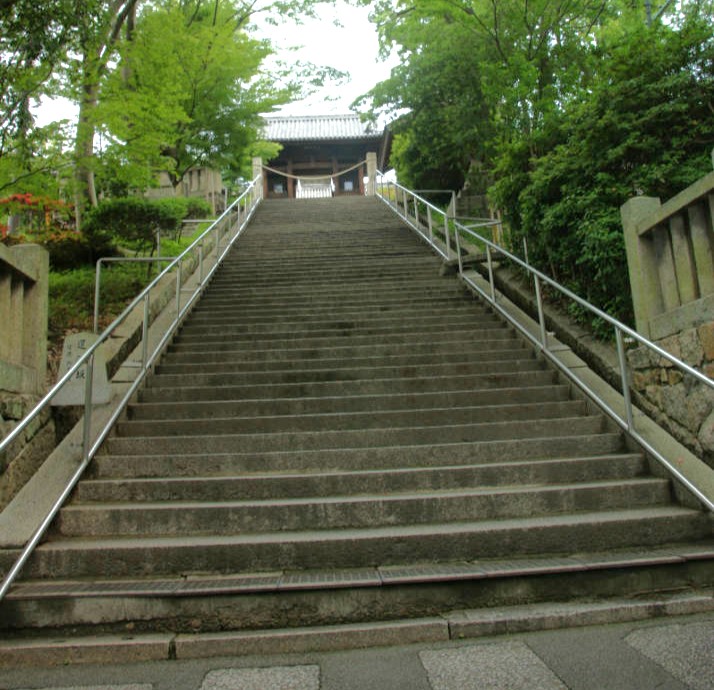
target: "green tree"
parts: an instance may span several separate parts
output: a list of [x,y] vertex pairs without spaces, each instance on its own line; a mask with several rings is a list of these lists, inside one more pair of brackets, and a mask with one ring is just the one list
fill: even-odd
[[504,211],[516,240],[526,236],[532,260],[591,301],[627,321],[632,319],[619,206],[631,196],[642,194],[669,198],[712,168],[709,153],[714,142],[714,45],[712,20],[695,12],[685,17],[681,26],[640,24],[625,31],[611,31],[592,49],[599,65],[588,99],[553,115],[534,137],[523,137],[504,148],[497,169],[498,181],[492,191],[495,200]]
[[410,52],[406,61],[392,71],[390,79],[378,85],[358,103],[362,106],[388,115],[399,114],[393,125],[394,141],[391,160],[403,183],[416,188],[459,189],[463,185],[465,173],[473,161],[487,159],[493,132],[488,105],[482,90],[483,73],[469,33],[461,26],[452,22],[434,20],[420,29],[415,26],[412,36],[423,34],[418,43],[424,45],[438,24],[440,41],[429,50]]
[[256,139],[260,125],[259,115],[288,100],[291,92],[274,88],[270,80],[260,76],[261,63],[271,50],[268,43],[251,38],[245,30],[249,15],[237,11],[235,3],[224,0],[220,2],[188,5],[174,0],[167,0],[142,12],[129,41],[123,43],[119,65],[102,87],[97,115],[109,146],[106,154],[115,176],[131,187],[144,188],[151,184],[158,170],[167,170],[175,187],[192,166],[209,165],[218,169],[238,171],[246,151]]

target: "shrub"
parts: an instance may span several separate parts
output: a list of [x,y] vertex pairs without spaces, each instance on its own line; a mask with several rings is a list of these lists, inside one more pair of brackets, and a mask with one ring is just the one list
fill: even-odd
[[211,217],[212,213],[211,205],[203,198],[191,197],[187,199],[187,209],[184,218],[205,219]]
[[152,254],[156,247],[156,231],[177,233],[183,216],[183,206],[180,200],[172,199],[153,201],[141,198],[128,197],[103,201],[88,213],[82,228],[91,246],[113,240],[118,240],[141,251],[150,250]]

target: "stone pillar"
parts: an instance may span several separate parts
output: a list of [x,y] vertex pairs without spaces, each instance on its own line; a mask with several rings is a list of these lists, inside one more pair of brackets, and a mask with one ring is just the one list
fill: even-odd
[[641,221],[655,212],[661,206],[659,198],[641,196],[630,199],[620,209],[623,228],[629,275],[637,331],[645,337],[650,338],[649,319],[663,310],[661,289],[658,278],[658,266],[656,252],[651,237],[641,237],[638,232]]
[[38,245],[27,244],[18,246],[13,249],[25,266],[31,267],[36,276],[35,282],[25,286],[23,337],[23,365],[35,371],[36,375],[35,389],[32,393],[41,394],[44,390],[47,359],[48,309],[49,271],[49,253],[42,247]]
[[261,198],[267,198],[267,175],[263,174],[262,165],[262,158],[258,157],[253,157],[252,162],[252,179],[256,179],[259,175],[263,175],[262,183],[259,187],[261,194]]
[[9,250],[3,247],[0,253],[0,316],[4,327],[0,332],[0,384],[4,390],[25,394],[41,394],[44,389],[46,371],[48,308],[49,254],[42,246],[28,244],[14,247]]
[[366,196],[375,196],[376,192],[377,155],[375,152],[369,152],[366,154],[367,172],[367,176],[368,180],[367,183]]

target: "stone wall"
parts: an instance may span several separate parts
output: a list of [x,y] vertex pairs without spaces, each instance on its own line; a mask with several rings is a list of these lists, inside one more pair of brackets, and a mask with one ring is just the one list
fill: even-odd
[[[674,356],[714,380],[714,173],[710,173],[663,205],[655,198],[639,197],[629,200],[621,210],[637,331]],[[631,368],[631,384],[637,403],[664,428],[714,468],[714,389],[677,369],[673,364],[644,347],[639,347],[627,353]]]
[[[675,368],[671,363],[643,346],[629,351],[628,357],[632,372],[631,383],[639,405],[662,426],[709,465],[714,467],[714,390]],[[706,324],[687,329],[656,342],[669,353],[710,377],[714,379],[714,320]]]
[[[48,280],[49,266],[47,250],[35,245],[21,245],[10,248],[0,245],[0,359],[0,439],[6,437],[16,425],[38,402],[44,392],[47,354]],[[0,509],[5,506],[41,464],[55,440],[55,428],[49,412],[38,417],[10,447],[0,454]]]

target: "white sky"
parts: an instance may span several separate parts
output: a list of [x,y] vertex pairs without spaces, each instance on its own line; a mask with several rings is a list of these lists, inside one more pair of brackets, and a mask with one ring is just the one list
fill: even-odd
[[[281,114],[299,115],[316,114],[347,113],[351,104],[356,98],[370,90],[375,84],[389,77],[391,67],[396,64],[396,58],[392,57],[384,62],[378,59],[378,42],[376,29],[368,20],[369,8],[349,6],[343,0],[339,0],[333,5],[320,10],[321,18],[307,21],[301,26],[265,27],[266,34],[277,46],[302,45],[301,49],[294,53],[280,54],[286,60],[292,55],[303,61],[329,66],[350,74],[350,78],[341,86],[330,85],[305,101],[293,103],[283,108]],[[339,22],[340,26],[335,26],[335,21]]]
[[[330,66],[350,74],[350,78],[341,86],[329,85],[305,101],[288,104],[278,114],[293,115],[348,113],[350,105],[355,99],[389,76],[390,70],[396,63],[395,57],[383,63],[378,58],[378,42],[375,28],[368,20],[369,8],[348,6],[343,0],[337,0],[334,6],[327,6],[320,11],[321,19],[305,21],[303,25],[297,27],[293,25],[277,26],[264,25],[262,30],[273,42],[280,58],[286,61],[295,60]],[[54,101],[45,101],[36,112],[38,124],[43,125],[55,120],[66,118],[75,119],[77,111],[71,103],[62,99]],[[291,46],[302,46],[298,51],[280,51]],[[342,23],[341,28],[334,25],[335,19]]]

